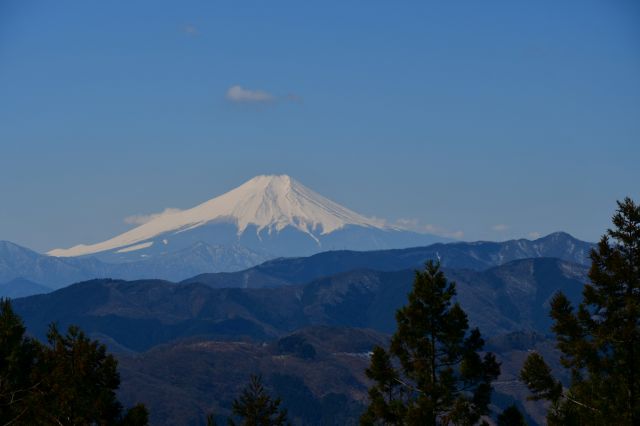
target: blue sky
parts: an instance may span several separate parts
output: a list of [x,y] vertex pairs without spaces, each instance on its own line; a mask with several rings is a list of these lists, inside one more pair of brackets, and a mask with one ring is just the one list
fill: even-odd
[[358,212],[446,234],[461,232],[465,240],[499,240],[564,230],[584,239],[596,240],[609,224],[616,200],[628,195],[640,200],[640,3],[636,1],[361,1],[286,2],[142,1],[41,1],[5,0],[0,3],[0,237],[41,250],[103,240],[132,227],[123,220],[130,215],[159,212],[166,208],[187,208],[225,192],[257,174],[287,173],[324,195]]

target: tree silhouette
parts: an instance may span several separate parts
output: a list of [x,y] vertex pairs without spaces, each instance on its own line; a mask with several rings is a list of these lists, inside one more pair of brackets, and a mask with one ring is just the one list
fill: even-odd
[[560,382],[553,377],[545,361],[537,354],[530,355],[520,375],[532,393],[532,399],[545,399],[553,402],[547,418],[549,424],[604,424],[635,425],[640,424],[640,207],[629,198],[619,203],[612,220],[614,228],[607,231],[591,254],[592,264],[589,273],[590,283],[583,288],[583,299],[576,311],[563,293],[556,294],[551,303],[552,329],[556,335],[557,345],[562,353],[561,364],[571,372],[571,382],[569,388],[564,391]]
[[0,425],[31,425],[35,424],[52,425],[115,425],[142,426],[148,424],[148,411],[141,403],[124,413],[115,393],[120,383],[116,359],[107,353],[104,345],[89,339],[78,327],[70,327],[66,335],[62,335],[54,324],[50,326],[47,346],[25,336],[25,328],[21,320],[13,311],[9,300],[3,298],[0,302]]
[[[260,376],[255,375],[251,375],[250,382],[242,392],[240,396],[233,402],[232,409],[233,414],[237,416],[241,419],[240,425],[247,426],[278,426],[287,424],[287,416],[286,411],[280,408],[281,400],[277,398],[273,400],[264,387]],[[229,419],[229,425],[237,425],[232,419]]]
[[35,367],[40,348],[37,342],[25,336],[25,328],[21,319],[14,313],[9,299],[0,299],[0,424],[15,424],[28,423],[32,416],[31,408],[34,403],[34,397],[35,391],[39,384],[33,377],[32,373]]
[[512,404],[503,411],[498,417],[497,422],[497,426],[526,426],[526,423],[522,414],[514,404]]
[[388,352],[377,346],[373,351],[370,367],[366,371],[367,376],[376,383],[369,390],[370,404],[361,419],[361,424],[433,425],[460,424],[474,424],[486,413],[492,391],[491,382],[497,378],[500,370],[493,354],[480,355],[484,342],[478,329],[469,330],[467,315],[453,299],[456,294],[455,283],[447,281],[438,263],[428,261],[424,271],[417,271],[407,305],[396,313],[397,327]]

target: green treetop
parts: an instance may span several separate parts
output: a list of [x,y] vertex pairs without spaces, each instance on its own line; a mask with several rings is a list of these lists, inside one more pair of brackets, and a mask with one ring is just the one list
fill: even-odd
[[379,346],[374,349],[370,365],[365,374],[376,383],[369,390],[370,405],[361,419],[361,424],[420,425],[445,425],[449,424],[470,425],[478,422],[482,415],[486,414],[492,391],[491,382],[496,379],[501,370],[492,353],[479,354],[485,344],[478,329],[469,330],[467,315],[453,299],[456,294],[455,283],[447,281],[438,264],[430,261],[426,265],[425,270],[416,272],[413,288],[406,306],[396,313],[397,327],[388,352]]
[[[279,398],[272,399],[264,387],[261,377],[256,375],[251,375],[250,382],[237,399],[233,401],[232,410],[234,415],[242,419],[240,425],[245,426],[281,426],[287,424],[287,416],[286,411],[280,408],[281,402]],[[237,425],[232,419],[229,419],[229,426]]]
[[599,424],[640,425],[640,207],[627,197],[623,202],[618,202],[618,208],[612,220],[614,228],[607,231],[591,254],[592,263],[589,273],[590,283],[584,286],[582,301],[576,310],[562,293],[556,294],[551,303],[551,316],[554,322],[552,329],[557,336],[557,345],[562,353],[561,362],[571,372],[571,382],[568,389],[564,389],[560,383],[552,377],[550,369],[538,354],[532,354],[525,363],[521,376],[532,392],[532,399],[547,399],[553,403],[547,417],[549,424],[579,424],[584,425]]

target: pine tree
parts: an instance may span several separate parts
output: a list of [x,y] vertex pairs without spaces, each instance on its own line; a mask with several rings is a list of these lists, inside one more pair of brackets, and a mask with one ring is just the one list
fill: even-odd
[[527,426],[524,417],[518,408],[513,404],[508,407],[498,416],[497,421],[497,426]]
[[206,420],[206,426],[217,426],[217,423],[215,419],[215,415],[212,413],[211,413],[207,415]]
[[49,402],[42,414],[52,421],[70,425],[91,424],[113,424],[119,419],[122,408],[115,395],[115,390],[119,387],[120,379],[117,370],[117,362],[113,356],[107,354],[105,346],[87,338],[81,330],[74,326],[70,327],[66,335],[62,335],[55,325],[51,325],[48,336],[50,350],[46,351],[42,365],[43,387],[46,392],[42,399]]
[[14,312],[9,299],[0,299],[0,424],[21,424],[28,423],[28,419],[32,419],[33,412],[32,408],[35,393],[39,384],[33,377],[32,372],[36,364],[40,348],[37,342],[25,337],[25,328],[22,321]]
[[614,228],[607,231],[591,254],[592,264],[589,273],[590,283],[584,286],[582,301],[576,311],[563,293],[555,294],[551,304],[551,313],[554,323],[552,329],[556,335],[558,347],[562,353],[561,362],[571,373],[570,389],[563,390],[561,384],[551,376],[550,370],[540,355],[532,354],[527,361],[521,375],[533,394],[533,399],[547,399],[553,403],[548,415],[548,424],[604,424],[635,425],[640,424],[640,207],[627,197],[623,202],[618,202],[618,208],[612,220]]
[[149,412],[144,404],[137,404],[129,409],[119,423],[122,426],[145,426],[149,424]]
[[66,335],[61,335],[53,324],[50,328],[48,347],[25,336],[25,328],[21,320],[13,311],[9,300],[1,299],[0,304],[0,424],[13,426],[38,424],[47,425],[83,425],[87,424],[108,425],[144,426],[148,424],[148,410],[140,403],[124,414],[115,394],[119,384],[119,376],[117,372],[117,362],[113,356],[107,354],[105,346],[87,338],[77,327],[70,327]]
[[482,415],[486,414],[492,391],[491,383],[499,374],[499,365],[491,353],[480,355],[484,342],[478,329],[469,330],[467,315],[453,299],[456,294],[455,283],[447,281],[438,263],[430,262],[426,264],[425,271],[416,271],[413,288],[407,305],[396,313],[397,331],[392,337],[389,353],[379,346],[374,349],[370,366],[366,371],[367,376],[376,383],[369,390],[370,404],[361,419],[361,424],[424,425],[440,425],[453,424],[468,425],[477,423]]
[[[287,424],[287,416],[286,411],[280,408],[281,400],[277,398],[273,400],[264,387],[261,377],[256,375],[251,375],[249,384],[241,393],[240,397],[233,402],[232,409],[233,414],[243,419],[239,425],[248,426],[279,426]],[[233,425],[237,424],[231,419],[229,419],[229,424]]]

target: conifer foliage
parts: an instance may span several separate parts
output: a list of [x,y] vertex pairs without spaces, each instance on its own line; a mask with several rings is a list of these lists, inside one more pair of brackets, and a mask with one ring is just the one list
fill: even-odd
[[497,418],[497,426],[527,426],[524,417],[520,411],[516,406],[512,404],[505,409]]
[[589,274],[590,283],[584,286],[582,301],[576,310],[562,293],[555,294],[551,304],[551,316],[554,322],[552,329],[556,335],[557,345],[562,353],[561,362],[571,373],[571,382],[568,389],[563,389],[562,384],[551,375],[551,371],[540,355],[532,353],[524,364],[521,377],[532,393],[532,399],[545,399],[553,402],[547,418],[549,424],[579,424],[584,425],[599,424],[640,425],[640,207],[629,198],[618,203],[618,208],[612,220],[614,228],[607,231],[591,254],[592,264]]
[[376,383],[369,390],[370,404],[361,419],[363,425],[383,424],[396,425],[470,425],[478,422],[487,412],[492,390],[491,382],[499,376],[500,368],[493,354],[487,353],[481,356],[484,342],[478,329],[469,330],[467,315],[453,299],[456,294],[455,283],[448,282],[438,263],[429,261],[423,271],[416,271],[414,283],[407,305],[396,313],[397,327],[388,352],[379,346],[374,349],[370,366],[366,371],[367,376]]
[[[239,425],[246,426],[281,426],[287,424],[287,415],[286,411],[280,408],[281,401],[280,398],[272,399],[264,387],[261,377],[256,375],[251,375],[250,382],[237,399],[233,401],[232,410],[234,415],[242,419]],[[232,419],[229,419],[229,426],[237,425]]]
[[124,413],[115,393],[120,381],[115,358],[107,353],[104,346],[88,338],[76,327],[70,327],[65,335],[61,334],[55,325],[51,325],[48,338],[50,345],[44,345],[25,336],[25,328],[20,318],[14,313],[9,300],[3,298],[0,302],[0,424],[5,425],[117,425],[140,426],[148,424],[148,411],[141,403]]
[[32,404],[34,392],[37,382],[33,379],[32,374],[36,365],[36,358],[39,348],[37,342],[25,337],[25,328],[21,320],[13,311],[9,300],[3,298],[0,302],[0,424],[6,424],[12,422],[17,423],[28,418],[29,408]]

